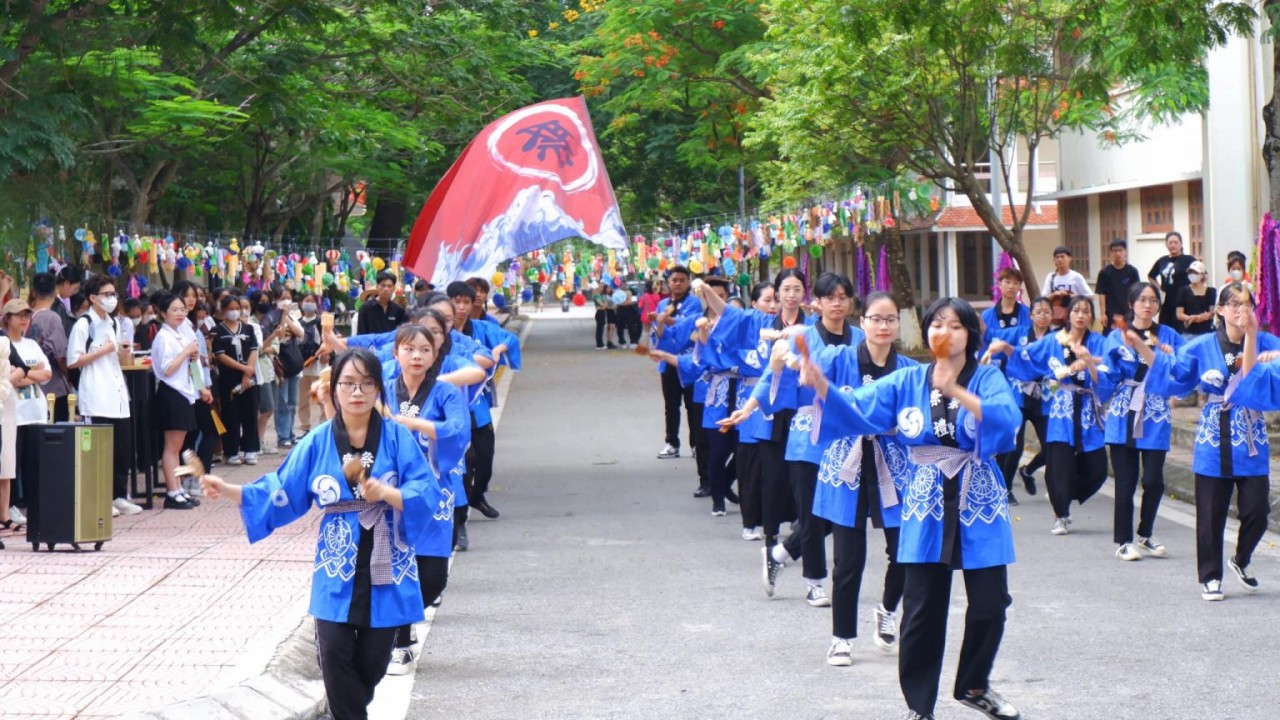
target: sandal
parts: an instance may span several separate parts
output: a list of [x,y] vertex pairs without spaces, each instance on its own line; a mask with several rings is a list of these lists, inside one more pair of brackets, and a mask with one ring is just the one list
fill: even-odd
[[[0,530],[16,532],[24,527],[24,525],[17,523],[11,519],[0,521]],[[1,545],[0,549],[2,549]]]

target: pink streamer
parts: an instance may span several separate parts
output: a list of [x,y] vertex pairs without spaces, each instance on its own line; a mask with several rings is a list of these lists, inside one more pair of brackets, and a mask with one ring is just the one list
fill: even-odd
[[885,292],[891,292],[892,288],[891,277],[888,267],[887,249],[885,244],[881,243],[878,266],[877,267],[877,290]]

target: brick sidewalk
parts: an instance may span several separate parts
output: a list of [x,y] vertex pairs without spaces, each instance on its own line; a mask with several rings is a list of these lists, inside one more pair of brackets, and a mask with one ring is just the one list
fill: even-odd
[[[319,515],[317,511],[252,547],[246,540],[237,509],[231,502],[204,500],[201,507],[186,511],[158,509],[115,519],[114,538],[99,552],[73,552],[65,545],[53,553],[33,552],[23,533],[2,537],[8,549],[0,551],[0,709],[2,718],[106,718],[156,708],[234,684],[261,672],[278,646],[306,615]],[[262,465],[219,469],[215,472],[234,482],[251,482],[284,458],[264,455]]]

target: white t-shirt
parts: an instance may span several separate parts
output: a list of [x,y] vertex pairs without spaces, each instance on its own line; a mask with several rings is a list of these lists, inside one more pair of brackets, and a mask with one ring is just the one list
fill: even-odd
[[[13,389],[17,398],[17,426],[48,422],[48,405],[39,383]],[[27,367],[32,369],[41,364],[47,368],[51,368],[49,360],[36,341],[29,338],[24,338],[13,345]]]
[[[177,330],[165,323],[157,333],[152,343],[152,367],[157,378],[177,391],[190,402],[194,403],[199,396],[192,380],[190,365],[191,361],[185,362],[172,374],[166,375],[164,371],[182,351],[184,347],[196,339],[189,323],[183,321]],[[200,362],[196,360],[197,367]]]
[[[77,408],[80,415],[91,418],[130,418],[129,395],[117,353],[112,352],[80,368]],[[119,325],[109,316],[100,319],[95,310],[91,310],[75,323],[68,339],[67,362],[73,364],[88,350],[96,350],[115,338]]]
[[1093,293],[1083,275],[1074,270],[1070,270],[1064,275],[1060,275],[1055,271],[1048,274],[1042,287],[1042,293],[1046,296],[1058,291],[1066,290],[1073,296],[1093,297]]

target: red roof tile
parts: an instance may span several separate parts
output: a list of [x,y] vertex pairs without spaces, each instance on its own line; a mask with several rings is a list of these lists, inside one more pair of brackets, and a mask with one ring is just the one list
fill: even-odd
[[[933,227],[941,229],[982,228],[986,226],[973,208],[967,207],[946,207],[935,223]],[[1030,219],[1027,223],[1027,227],[1056,227],[1058,223],[1058,209],[1056,203],[1041,203],[1039,212],[1033,211]],[[1002,207],[1002,222],[1007,226],[1012,225],[1012,215],[1009,207]]]

